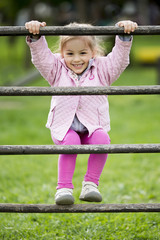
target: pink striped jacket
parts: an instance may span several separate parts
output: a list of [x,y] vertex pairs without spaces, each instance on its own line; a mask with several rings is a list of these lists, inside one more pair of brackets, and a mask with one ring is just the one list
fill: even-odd
[[[105,57],[96,57],[89,68],[82,76],[79,81],[76,74],[75,74],[69,69],[67,67],[64,61],[60,54],[53,54],[48,46],[44,36],[34,43],[27,42],[31,51],[32,61],[35,66],[52,87],[76,87],[83,86],[81,87],[90,86],[110,86],[120,75],[129,64],[129,55],[132,41],[121,41],[118,36],[116,36],[115,45],[110,53]],[[60,141],[63,139],[70,127],[76,114],[81,123],[88,129],[89,137],[97,128],[103,128],[107,133],[110,129],[110,125],[109,108],[107,96],[96,95],[92,96],[83,95],[81,96],[53,96],[52,99],[46,127],[50,129],[54,138]]]

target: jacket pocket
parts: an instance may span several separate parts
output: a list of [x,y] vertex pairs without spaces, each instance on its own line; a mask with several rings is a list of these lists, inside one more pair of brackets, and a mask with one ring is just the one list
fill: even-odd
[[50,128],[53,124],[55,112],[55,107],[50,111],[48,119],[49,123]]

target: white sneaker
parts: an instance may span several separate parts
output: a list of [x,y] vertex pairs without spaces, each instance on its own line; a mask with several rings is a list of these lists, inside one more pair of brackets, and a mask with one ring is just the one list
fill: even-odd
[[70,205],[74,203],[74,197],[72,196],[73,192],[73,189],[65,188],[60,188],[62,189],[58,189],[55,195],[55,200],[56,204],[61,205]]
[[87,181],[85,182],[84,180],[82,183],[82,189],[79,199],[84,201],[95,202],[100,202],[102,201],[102,197],[98,189],[97,190],[97,185],[95,183]]

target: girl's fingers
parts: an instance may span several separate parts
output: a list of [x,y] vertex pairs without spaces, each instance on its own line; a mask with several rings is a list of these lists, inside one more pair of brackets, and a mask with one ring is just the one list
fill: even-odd
[[123,27],[124,25],[124,23],[123,22],[119,22],[118,25],[119,27]]
[[29,27],[28,26],[28,22],[25,23],[25,28],[28,29]]
[[33,35],[39,34],[40,27],[42,27],[46,26],[46,22],[32,21],[28,22],[26,22],[25,25],[26,29],[28,29],[30,33],[35,34]]
[[40,23],[37,21],[32,21],[31,24],[31,30],[34,35],[39,34]]
[[135,22],[133,22],[134,27],[133,25],[133,31],[138,28],[138,24]]
[[45,27],[46,26],[46,22],[42,22],[40,25],[41,27]]
[[39,34],[40,24],[39,22],[36,22],[34,26],[34,30],[33,34]]
[[135,30],[138,26],[136,22],[133,22],[129,20],[125,21],[122,21],[118,22],[118,26],[120,27],[124,27],[124,33],[126,33],[130,34],[130,33],[135,31]]
[[131,25],[131,32],[134,32],[137,28],[138,26],[136,22],[132,22]]
[[124,32],[129,34],[131,32],[132,28],[132,24],[130,22],[126,22],[124,25]]

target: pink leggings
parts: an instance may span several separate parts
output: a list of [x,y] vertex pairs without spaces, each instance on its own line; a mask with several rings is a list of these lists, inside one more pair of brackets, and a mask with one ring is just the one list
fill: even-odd
[[[69,130],[62,141],[55,140],[53,136],[52,137],[53,141],[58,145],[70,145],[91,144],[110,144],[110,139],[108,134],[102,129],[98,129],[94,131],[90,137],[88,137],[88,132],[82,133],[78,133],[71,129],[69,129]],[[69,188],[73,189],[74,187],[72,183],[72,180],[75,168],[76,162],[77,154],[62,154],[59,156],[58,165],[58,184],[57,189],[64,188]],[[107,159],[108,154],[90,154],[88,161],[88,165],[86,174],[84,178],[84,181],[89,181],[93,182],[98,185],[101,174]]]

